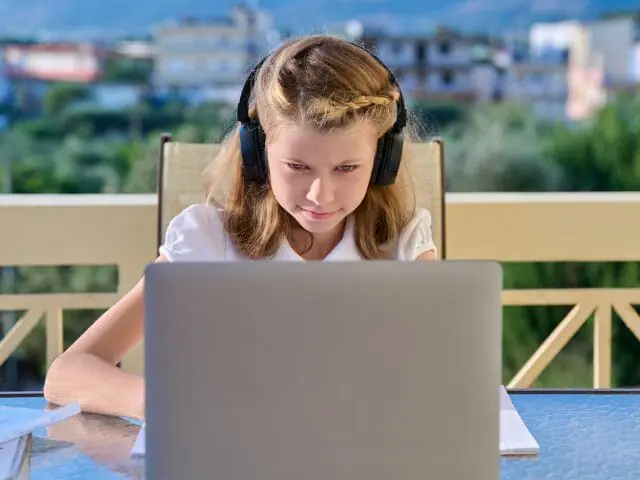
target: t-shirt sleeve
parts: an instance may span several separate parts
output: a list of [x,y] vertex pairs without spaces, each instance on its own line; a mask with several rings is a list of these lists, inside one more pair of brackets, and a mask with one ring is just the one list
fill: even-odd
[[159,249],[159,253],[163,255],[171,262],[185,262],[215,261],[224,256],[224,228],[217,209],[203,205],[197,204],[188,207],[171,220],[166,230],[164,242]]
[[417,257],[426,252],[432,250],[437,254],[437,248],[434,241],[432,233],[432,221],[430,213],[426,209],[421,209],[416,211],[414,216],[401,236],[398,247],[398,254],[399,260],[408,261],[414,261]]

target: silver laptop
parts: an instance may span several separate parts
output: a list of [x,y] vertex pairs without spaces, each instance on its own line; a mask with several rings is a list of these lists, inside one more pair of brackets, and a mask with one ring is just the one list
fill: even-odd
[[145,366],[146,370],[146,479],[284,480],[423,480],[427,479],[484,480],[499,479],[499,394],[501,355],[501,269],[496,263],[452,261],[426,262],[369,261],[365,262],[273,262],[152,264],[146,270]]

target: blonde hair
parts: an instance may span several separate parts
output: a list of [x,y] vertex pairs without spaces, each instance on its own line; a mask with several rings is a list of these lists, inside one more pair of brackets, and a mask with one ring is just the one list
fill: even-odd
[[[358,120],[370,120],[377,128],[379,138],[394,125],[397,115],[397,104],[400,94],[396,86],[390,83],[386,69],[364,50],[346,41],[330,36],[315,35],[288,41],[273,52],[257,73],[250,117],[259,119],[268,141],[277,119],[310,125],[322,131],[349,126]],[[246,182],[243,177],[238,127],[236,126],[223,144],[221,151],[207,174],[206,201],[225,210],[225,227],[236,248],[249,259],[262,259],[272,257],[285,239],[289,238],[296,222],[277,202],[268,183],[261,185]],[[395,183],[386,186],[370,185],[362,202],[355,212],[355,241],[360,254],[364,259],[382,259],[392,257],[397,240],[414,213],[415,200],[407,165],[411,129],[406,127],[403,157]]]

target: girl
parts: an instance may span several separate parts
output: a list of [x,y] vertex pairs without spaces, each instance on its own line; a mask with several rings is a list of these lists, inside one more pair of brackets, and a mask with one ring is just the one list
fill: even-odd
[[[225,143],[209,177],[206,204],[190,206],[171,221],[157,261],[234,261],[251,260],[328,261],[392,259],[404,261],[436,259],[429,212],[415,209],[407,164],[408,142],[402,136],[406,115],[400,89],[386,67],[368,51],[350,42],[328,36],[311,36],[285,43],[258,65],[247,81],[238,108],[239,123]],[[118,369],[117,363],[143,340],[143,280],[104,314],[50,366],[43,391],[48,401],[59,405],[78,400],[85,411],[144,419],[144,378]]]

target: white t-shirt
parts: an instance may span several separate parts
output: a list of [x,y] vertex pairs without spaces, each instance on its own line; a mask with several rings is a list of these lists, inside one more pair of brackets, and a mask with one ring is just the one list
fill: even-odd
[[[187,207],[168,224],[164,243],[158,251],[172,262],[200,262],[245,261],[249,260],[237,251],[224,227],[222,213],[217,207],[198,204]],[[395,259],[402,261],[412,261],[425,251],[436,250],[431,231],[431,217],[428,211],[422,209],[417,211],[400,237],[397,245]],[[362,260],[355,243],[353,219],[349,216],[342,239],[324,260],[331,261]],[[304,261],[305,259],[298,255],[288,242],[284,241],[276,253],[272,260],[283,261]]]

